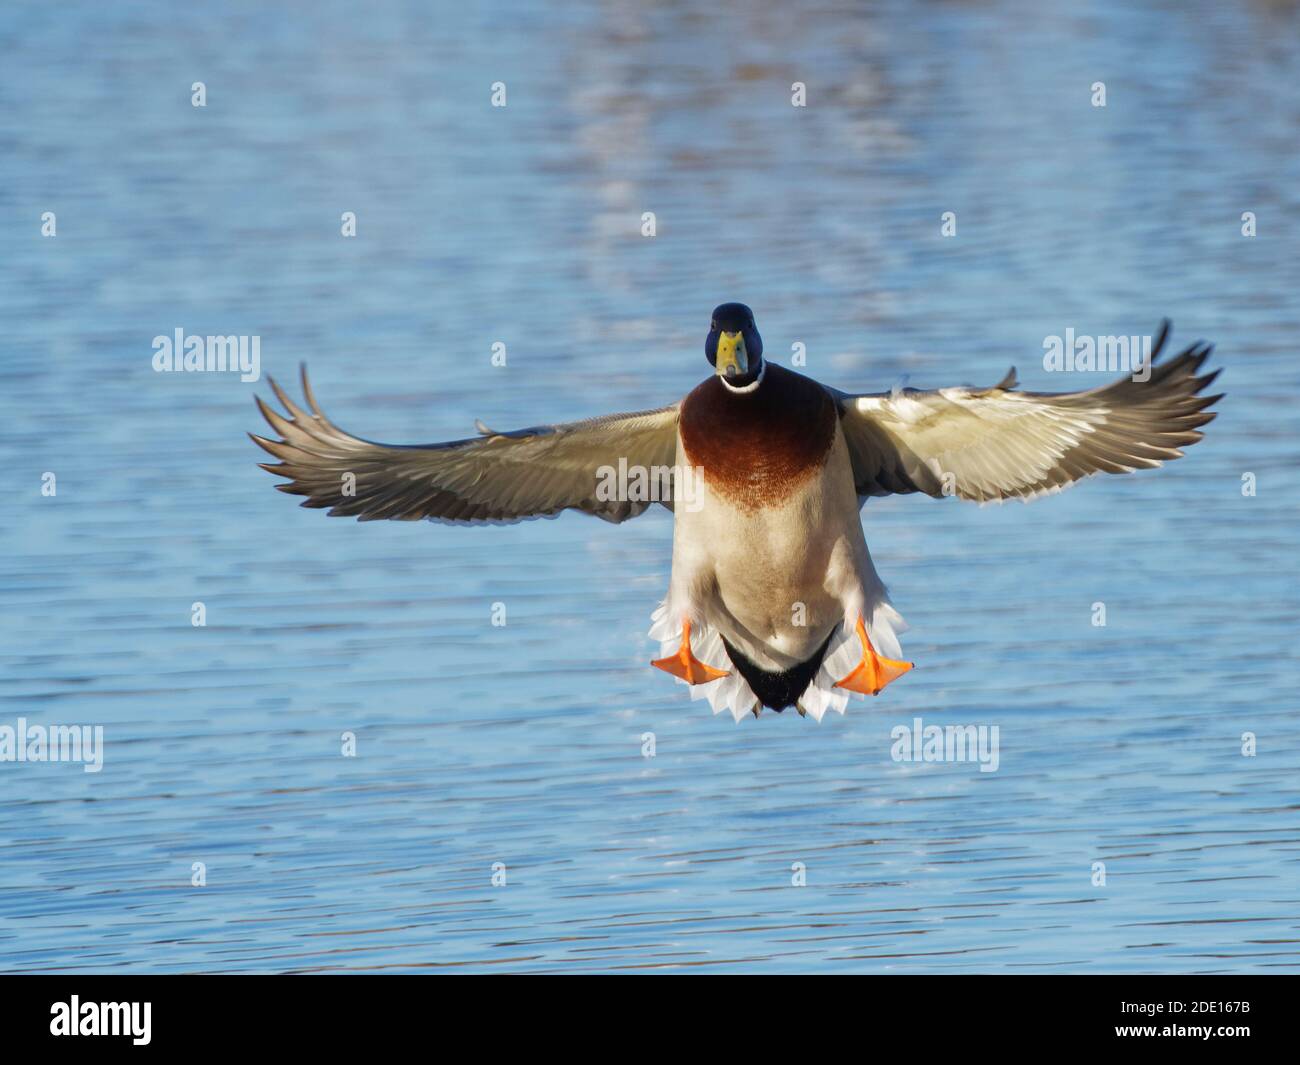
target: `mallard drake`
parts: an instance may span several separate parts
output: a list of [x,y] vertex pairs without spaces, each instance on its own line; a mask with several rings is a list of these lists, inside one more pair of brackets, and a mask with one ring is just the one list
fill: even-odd
[[286,415],[256,401],[278,438],[251,437],[280,461],[261,467],[287,479],[276,488],[306,498],[302,505],[364,520],[429,520],[459,524],[508,523],[578,510],[618,524],[660,502],[675,513],[671,586],[650,627],[662,655],[650,663],[690,686],[690,695],[736,717],[792,707],[820,721],[828,708],[844,713],[850,693],[875,695],[914,666],[903,657],[898,637],[904,626],[872,564],[858,513],[867,497],[916,492],[983,502],[1034,498],[1099,472],[1122,473],[1159,466],[1199,439],[1218,395],[1201,396],[1218,372],[1197,376],[1212,347],[1199,343],[1160,363],[1170,327],[1166,320],[1153,345],[1149,370],[1082,393],[1017,392],[1014,369],[993,388],[904,389],[863,395],[841,392],[766,360],[753,314],[744,304],[726,303],[714,310],[704,350],[715,372],[677,404],[657,409],[503,433],[478,425],[478,437],[419,446],[378,444],[341,431],[320,411],[303,368],[304,411],[270,380]]

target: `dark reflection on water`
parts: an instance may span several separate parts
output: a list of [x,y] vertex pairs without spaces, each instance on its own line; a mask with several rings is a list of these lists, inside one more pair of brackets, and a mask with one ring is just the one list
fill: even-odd
[[[290,17],[249,5],[232,14],[157,4],[5,9],[0,35],[18,41],[0,75],[0,325],[4,459],[0,719],[104,725],[105,768],[0,763],[0,969],[19,970],[643,969],[1276,971],[1300,966],[1300,732],[1295,717],[1297,386],[1300,63],[1293,5],[1114,4],[778,5],[720,16],[623,3],[429,12],[394,5],[356,20],[332,5]],[[320,398],[344,426],[377,439],[424,440],[466,435],[475,416],[501,428],[671,401],[701,376],[704,316],[729,297],[755,306],[773,358],[805,344],[809,373],[846,388],[993,382],[1013,360],[1029,389],[1087,387],[1041,370],[1045,335],[1148,332],[1167,313],[1179,339],[1215,338],[1229,395],[1206,443],[1160,474],[1099,482],[1030,507],[978,508],[899,498],[870,503],[865,516],[876,559],[908,621],[916,672],[843,720],[714,720],[648,667],[647,621],[667,582],[671,521],[659,512],[617,528],[577,517],[485,531],[330,521],[274,494],[250,443],[253,387],[229,378],[151,372],[151,338],[172,331],[261,335],[263,370],[287,379],[308,358]],[[1001,768],[893,762],[890,729],[912,722],[999,725]],[[57,212],[58,238],[38,236],[41,212]],[[939,237],[941,212],[957,212],[958,237]],[[509,86],[505,110],[487,105],[494,80]],[[357,212],[357,239],[338,236],[345,210]],[[189,106],[193,81],[207,83],[208,107]],[[790,107],[792,82],[807,83],[808,107]],[[358,758],[339,756],[343,731],[356,733]],[[1088,105],[1094,81],[1107,83],[1108,107]],[[1240,236],[1242,211],[1256,212],[1258,237]],[[508,368],[490,366],[492,342],[507,344]],[[58,497],[40,496],[43,472],[58,474]],[[508,626],[489,625],[492,603],[508,604]]]

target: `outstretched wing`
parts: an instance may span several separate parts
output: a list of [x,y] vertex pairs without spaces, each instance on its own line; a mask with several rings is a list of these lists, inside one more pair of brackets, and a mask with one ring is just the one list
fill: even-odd
[[1149,378],[1142,382],[1131,375],[1093,390],[1070,393],[1017,392],[1014,368],[1000,384],[989,389],[949,388],[932,391],[906,389],[892,393],[854,396],[835,392],[860,497],[921,491],[936,497],[951,494],[978,502],[1031,497],[1056,490],[1097,472],[1124,473],[1181,457],[1184,448],[1203,438],[1197,429],[1216,417],[1205,410],[1222,397],[1200,395],[1219,372],[1196,376],[1213,347],[1199,342],[1169,361],[1157,362],[1170,330],[1166,319],[1153,346]]
[[[390,445],[359,439],[339,429],[324,416],[312,395],[304,366],[301,383],[311,413],[298,408],[274,381],[267,379],[288,414],[287,419],[257,398],[258,407],[280,439],[251,438],[281,462],[261,467],[290,481],[275,486],[282,491],[307,497],[302,505],[364,520],[381,519],[508,523],[577,509],[616,523],[640,514],[656,501],[671,505],[668,474],[675,460],[678,412],[676,406],[651,411],[610,415],[585,421],[497,433],[480,426],[478,438],[416,446]],[[622,459],[628,470],[645,469],[644,480],[631,479],[634,491],[619,491],[630,479],[616,480]]]

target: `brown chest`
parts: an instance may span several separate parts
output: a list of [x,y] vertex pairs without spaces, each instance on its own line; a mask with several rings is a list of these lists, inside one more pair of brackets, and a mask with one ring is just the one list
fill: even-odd
[[787,498],[795,488],[819,471],[827,459],[834,438],[836,411],[830,395],[813,381],[770,364],[759,387],[750,393],[733,393],[715,375],[687,395],[680,413],[680,430],[687,461],[703,469],[707,487],[746,509],[777,505]]

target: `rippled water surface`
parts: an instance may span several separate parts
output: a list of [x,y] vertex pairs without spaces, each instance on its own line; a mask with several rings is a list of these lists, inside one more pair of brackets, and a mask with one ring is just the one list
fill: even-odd
[[[1296,698],[1300,171],[1300,15],[1291,3],[900,3],[758,4],[723,14],[630,3],[345,6],[10,4],[0,12],[0,479],[0,721],[103,725],[104,768],[0,762],[0,970],[253,971],[361,970],[1272,971],[1300,969],[1300,728]],[[618,527],[580,516],[488,530],[332,520],[274,492],[252,443],[254,386],[230,376],[153,373],[151,338],[173,332],[260,335],[263,372],[289,379],[306,359],[322,403],[343,427],[372,438],[416,442],[468,435],[475,416],[500,429],[672,402],[701,378],[708,310],[726,298],[752,304],[774,360],[805,344],[808,373],[848,390],[993,382],[1015,361],[1027,388],[1061,391],[1101,381],[1043,372],[1044,336],[1150,332],[1168,314],[1178,341],[1213,338],[1227,396],[1205,442],[1164,471],[1097,481],[1031,506],[984,507],[903,496],[870,502],[863,513],[876,561],[906,618],[916,671],[846,717],[716,719],[655,670],[645,630],[668,581],[672,516],[660,510]],[[894,762],[890,730],[913,721],[999,726],[1000,768]],[[507,83],[507,108],[488,105],[493,81]],[[957,212],[957,237],[939,236],[942,212]],[[341,212],[357,213],[357,237],[339,235]],[[790,106],[792,82],[806,82],[808,107]]]

